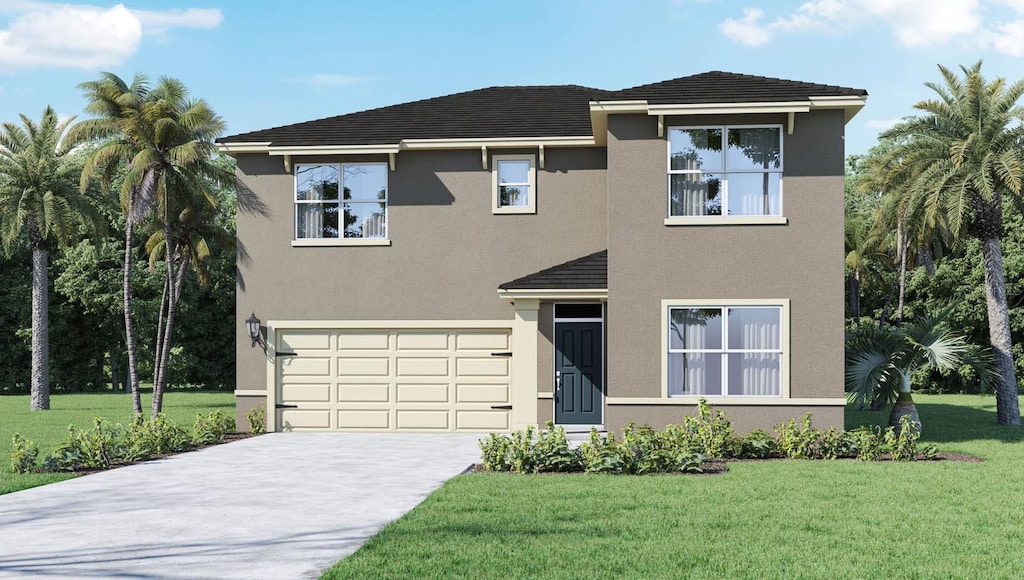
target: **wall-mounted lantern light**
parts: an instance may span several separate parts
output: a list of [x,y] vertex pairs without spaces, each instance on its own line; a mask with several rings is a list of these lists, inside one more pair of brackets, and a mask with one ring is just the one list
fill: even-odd
[[254,347],[258,344],[260,336],[260,319],[256,317],[254,311],[245,322],[247,330],[252,341],[252,347]]

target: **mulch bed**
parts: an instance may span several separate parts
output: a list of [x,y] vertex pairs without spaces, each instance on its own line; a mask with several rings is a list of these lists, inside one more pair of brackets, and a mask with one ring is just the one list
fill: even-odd
[[[728,463],[775,461],[803,461],[786,458],[771,458],[767,459],[731,459],[723,460],[717,459],[701,462],[702,473],[691,473],[667,474],[670,475],[701,476],[708,475],[720,475],[729,472]],[[926,462],[945,461],[972,463],[984,463],[984,458],[962,453],[940,452],[930,459],[922,455],[917,456],[916,461]],[[466,472],[470,473],[489,473],[482,464],[477,463],[471,466]],[[883,453],[878,461],[892,461],[891,454]],[[855,457],[835,460],[838,461],[858,461]],[[548,472],[537,475],[566,475],[563,473],[556,473]]]

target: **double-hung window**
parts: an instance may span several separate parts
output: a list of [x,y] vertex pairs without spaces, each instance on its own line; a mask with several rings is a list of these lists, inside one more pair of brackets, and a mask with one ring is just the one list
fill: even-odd
[[493,155],[492,213],[536,213],[536,172],[534,155]]
[[344,163],[340,164],[296,164],[295,172],[295,240],[335,239],[356,242],[360,240],[387,240],[387,206],[388,200],[387,163]]
[[668,396],[712,396],[779,397],[783,395],[784,383],[784,343],[785,307],[780,305],[675,305],[666,302],[667,392]]
[[783,175],[782,130],[780,126],[767,126],[671,127],[668,132],[669,151],[668,172],[668,218],[682,218],[712,216],[782,216],[782,179]]

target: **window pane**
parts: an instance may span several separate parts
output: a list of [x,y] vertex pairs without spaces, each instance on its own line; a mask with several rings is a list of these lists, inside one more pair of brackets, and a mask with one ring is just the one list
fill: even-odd
[[689,216],[722,215],[722,190],[721,176],[713,174],[671,174],[670,179],[670,216]]
[[344,200],[364,201],[381,200],[387,200],[387,166],[383,164],[368,164],[362,165],[344,164]]
[[781,128],[728,128],[727,171],[756,170],[781,170]]
[[722,395],[722,353],[671,353],[668,355],[669,395]]
[[555,318],[602,318],[602,305],[593,303],[564,303],[555,305]]
[[771,307],[767,308],[730,308],[728,312],[728,321],[729,333],[728,348],[739,350],[753,350],[780,349],[780,320],[781,312],[779,308]]
[[499,185],[498,207],[525,207],[529,205],[529,185],[523,185],[509,186]]
[[728,394],[744,396],[779,396],[781,392],[781,355],[777,354],[757,353],[729,353],[728,358]]
[[719,171],[723,170],[722,153],[722,129],[669,129],[670,153],[670,168],[674,170],[686,170]]
[[338,200],[339,171],[337,166],[329,165],[297,165],[295,170],[296,186],[296,200]]
[[731,173],[727,175],[729,204],[728,211],[729,215],[781,215],[780,173],[753,173],[737,174]]
[[670,312],[669,337],[671,349],[722,349],[722,309],[695,309],[673,308]]
[[297,214],[296,231],[296,239],[339,238],[339,230],[338,226],[339,210],[338,203],[304,203],[295,205]]
[[365,203],[344,203],[345,224],[344,237],[349,238],[387,238],[385,203],[363,202]]
[[526,160],[516,160],[500,161],[497,162],[498,170],[498,179],[500,183],[525,184],[529,182],[530,162]]

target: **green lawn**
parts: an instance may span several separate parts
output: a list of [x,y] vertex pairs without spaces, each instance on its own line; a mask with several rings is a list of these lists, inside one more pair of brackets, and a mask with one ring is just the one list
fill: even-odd
[[[548,578],[766,578],[817,577],[840,578],[1024,578],[1024,474],[1024,431],[995,425],[994,396],[915,396],[924,426],[924,439],[938,444],[942,450],[965,452],[986,458],[985,463],[923,462],[909,464],[778,460],[730,464],[730,473],[716,476],[517,476],[502,474],[469,474],[455,478],[404,517],[384,529],[355,554],[330,569],[323,578],[409,577]],[[885,421],[888,414],[847,411],[847,427]]]
[[[35,442],[41,448],[41,455],[51,449],[64,438],[69,424],[84,428],[90,427],[95,417],[99,416],[112,421],[126,423],[131,420],[131,396],[123,393],[101,393],[97,394],[57,394],[51,396],[51,410],[29,412],[29,397],[25,395],[0,395],[0,495],[74,477],[69,474],[16,474],[11,471],[9,457],[13,433],[19,433]],[[163,408],[165,414],[174,421],[190,427],[197,413],[207,414],[219,409],[233,416],[235,400],[232,392],[173,391],[165,394]],[[148,413],[150,403],[148,394],[143,393],[143,408]]]

